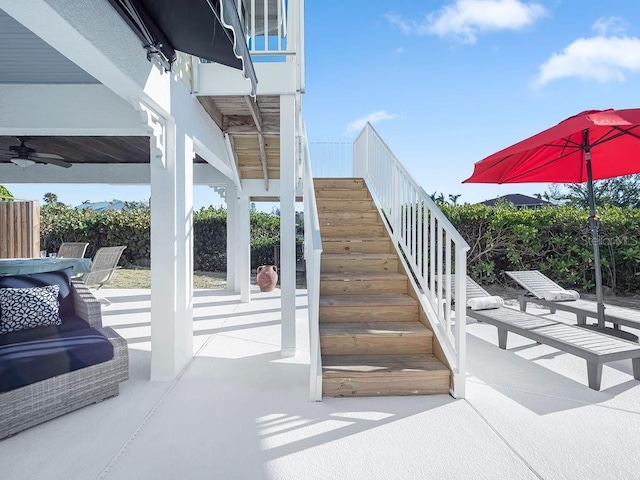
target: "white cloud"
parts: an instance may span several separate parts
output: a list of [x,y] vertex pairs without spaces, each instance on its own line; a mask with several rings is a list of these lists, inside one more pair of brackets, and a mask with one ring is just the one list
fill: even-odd
[[430,13],[420,22],[412,20],[407,20],[396,14],[386,14],[387,20],[406,34],[426,35],[431,34],[443,37],[450,37],[467,44],[476,43],[478,33],[503,30],[519,30],[532,24],[547,13],[545,8],[537,3],[526,3],[520,0],[455,0],[452,4],[444,6],[440,11]]
[[592,25],[592,29],[598,34],[603,36],[610,34],[620,34],[626,31],[628,27],[628,25],[622,18],[618,17],[601,17]]
[[399,28],[404,34],[409,34],[417,30],[417,26],[416,22],[412,21],[408,21],[404,19],[399,15],[390,13],[385,14],[385,18],[393,25]]
[[594,37],[577,39],[561,52],[553,54],[550,59],[541,65],[539,72],[534,81],[534,86],[543,86],[556,79],[575,77],[585,80],[594,80],[601,83],[613,81],[623,82],[626,78],[625,73],[634,73],[640,71],[640,39],[633,37],[611,37],[598,36]]
[[345,135],[349,135],[357,133],[365,126],[367,122],[372,124],[382,120],[386,120],[395,119],[399,115],[390,113],[384,110],[380,110],[370,114],[366,116],[355,120],[348,124],[346,128]]

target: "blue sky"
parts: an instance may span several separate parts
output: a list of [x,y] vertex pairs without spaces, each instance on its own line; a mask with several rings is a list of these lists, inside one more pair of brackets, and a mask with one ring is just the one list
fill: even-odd
[[640,107],[640,2],[632,0],[610,2],[598,0],[532,1],[503,0],[397,1],[354,2],[307,2],[307,93],[303,101],[309,137],[317,140],[353,139],[351,124],[361,125],[366,118],[379,119],[373,124],[401,161],[427,192],[441,191],[447,194],[462,194],[461,201],[475,202],[507,193],[532,193],[545,191],[549,184],[491,185],[460,184],[472,173],[474,162],[583,110]]
[[[462,185],[478,160],[583,110],[640,107],[640,3],[635,0],[604,1],[600,0],[519,0],[383,1],[307,0],[306,5],[307,89],[304,98],[304,114],[310,141],[351,141],[367,119],[372,122],[390,147],[428,193],[462,194],[460,201],[472,203],[508,193],[531,194],[547,190],[548,184],[492,185]],[[48,190],[58,194],[63,202],[71,204],[112,199],[141,200],[148,198],[148,187],[80,186],[7,186],[17,197],[38,198]],[[220,200],[210,188],[198,187],[195,192],[195,208]]]

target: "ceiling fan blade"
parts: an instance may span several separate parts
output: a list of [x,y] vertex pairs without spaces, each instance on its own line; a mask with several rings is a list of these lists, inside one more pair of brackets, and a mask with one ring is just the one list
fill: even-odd
[[31,155],[30,158],[32,160],[39,163],[50,164],[65,168],[68,168],[72,166],[72,164],[63,160],[60,160],[56,158],[45,158],[41,155],[35,156]]
[[65,159],[61,156],[55,154],[41,153],[33,153],[29,156],[47,159],[54,159],[63,160]]

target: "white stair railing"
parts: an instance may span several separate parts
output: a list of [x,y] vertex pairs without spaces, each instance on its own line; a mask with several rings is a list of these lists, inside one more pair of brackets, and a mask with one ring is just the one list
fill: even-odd
[[[458,399],[465,396],[466,344],[465,340],[466,320],[466,258],[469,246],[433,201],[411,176],[372,126],[368,123],[354,142],[354,176],[364,178],[378,207],[388,222],[394,242],[400,249],[416,283],[422,291],[420,300],[453,373],[451,394]],[[453,314],[451,298],[458,307]]]
[[302,123],[302,140],[303,190],[304,212],[304,253],[306,265],[306,275],[308,303],[310,350],[310,384],[309,397],[311,401],[322,401],[322,367],[320,347],[319,318],[320,267],[322,248],[320,230],[309,150],[305,127]]

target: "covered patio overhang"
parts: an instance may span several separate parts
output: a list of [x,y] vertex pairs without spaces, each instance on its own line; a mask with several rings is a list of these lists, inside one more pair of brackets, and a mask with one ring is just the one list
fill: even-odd
[[[79,8],[72,0],[63,0],[53,5],[45,0],[35,0],[27,5],[6,0],[0,0],[0,19],[4,34],[16,33],[15,40],[0,46],[0,68],[0,84],[0,151],[19,143],[17,137],[29,136],[28,145],[38,151],[62,156],[71,163],[71,169],[37,163],[25,168],[15,165],[6,157],[0,164],[0,177],[3,183],[148,183],[151,187],[152,204],[151,221],[152,280],[151,297],[151,379],[166,380],[174,378],[193,356],[193,237],[192,224],[194,184],[225,185],[234,207],[228,214],[232,219],[246,217],[246,221],[236,220],[231,232],[248,231],[249,196],[239,198],[240,179],[232,153],[221,129],[191,92],[183,78],[163,72],[140,55],[140,41],[106,0]],[[249,257],[236,249],[237,262],[246,273],[243,278],[243,301],[249,301]],[[30,53],[23,58],[19,53],[22,46]],[[110,41],[105,43],[104,33],[108,30]],[[255,188],[256,196],[265,192]],[[45,61],[55,57],[55,63]]]

